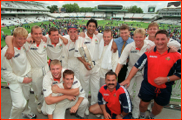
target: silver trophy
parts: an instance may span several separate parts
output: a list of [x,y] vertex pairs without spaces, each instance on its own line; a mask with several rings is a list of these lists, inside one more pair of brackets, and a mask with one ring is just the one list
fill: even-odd
[[90,53],[89,52],[87,48],[88,47],[80,47],[79,49],[80,55],[81,53],[82,59],[83,59],[88,63],[91,65],[88,67],[93,68],[94,66],[94,65],[91,59]]

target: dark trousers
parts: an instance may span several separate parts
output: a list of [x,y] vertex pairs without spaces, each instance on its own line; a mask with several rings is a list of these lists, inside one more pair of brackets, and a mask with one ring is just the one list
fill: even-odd
[[125,65],[123,65],[123,67],[120,71],[118,75],[118,83],[120,83],[124,81],[126,76],[127,71],[128,63]]

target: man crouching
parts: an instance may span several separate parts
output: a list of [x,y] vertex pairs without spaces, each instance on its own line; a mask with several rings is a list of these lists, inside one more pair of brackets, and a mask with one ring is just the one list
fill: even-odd
[[103,85],[100,89],[98,95],[98,103],[91,106],[90,105],[89,111],[94,114],[102,114],[104,115],[104,119],[131,119],[131,106],[132,108],[131,102],[128,91],[123,87],[125,86],[120,86],[117,82],[117,77],[116,73],[110,71],[106,73],[105,77],[105,81],[106,85]]
[[65,113],[66,109],[71,108],[70,111],[70,113],[76,113],[77,117],[82,118],[84,117],[84,112],[88,104],[88,99],[84,98],[85,94],[84,90],[83,90],[79,81],[75,76],[74,78],[74,72],[70,70],[62,70],[61,62],[58,60],[52,60],[50,64],[50,72],[48,72],[44,78],[43,83],[43,89],[44,93],[45,101],[42,108],[42,112],[45,114],[48,114],[48,118],[53,119],[51,118],[58,119],[65,119]]

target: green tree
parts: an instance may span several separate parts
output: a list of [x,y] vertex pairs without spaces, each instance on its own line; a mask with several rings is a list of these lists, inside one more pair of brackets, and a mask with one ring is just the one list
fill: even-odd
[[80,12],[93,12],[91,11],[95,8],[87,7],[81,7],[79,11]]
[[71,6],[73,6],[73,12],[79,12],[79,7],[77,3],[75,3]]
[[48,9],[50,9],[50,12],[53,13],[58,10],[58,6],[57,5],[53,5],[51,6],[47,6]]
[[79,7],[77,3],[73,3],[75,4],[65,4],[61,7],[64,7],[66,10],[66,12],[79,12]]
[[138,7],[135,5],[136,6],[126,7],[124,9],[128,10],[129,13],[143,13],[143,10],[139,7]]

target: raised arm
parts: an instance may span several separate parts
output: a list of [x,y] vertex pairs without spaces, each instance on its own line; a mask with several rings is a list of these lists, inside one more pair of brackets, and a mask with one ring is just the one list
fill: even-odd
[[55,93],[61,93],[65,95],[69,95],[78,96],[79,94],[79,88],[71,89],[65,89],[61,88],[57,85],[53,85],[55,86],[52,86],[52,92]]
[[117,46],[117,44],[113,41],[112,45],[111,50],[112,51],[115,53],[118,49]]
[[6,44],[8,47],[7,52],[6,50],[5,56],[8,60],[12,58],[13,56],[14,58],[14,53],[13,40],[13,36],[7,36],[5,40]]
[[47,105],[48,103],[48,105],[56,103],[61,101],[65,99],[67,99],[67,95],[57,96],[53,96],[50,94],[49,96],[45,97],[45,101]]
[[68,39],[67,39],[61,35],[59,33],[59,38],[62,40],[65,45],[67,45],[68,41]]

